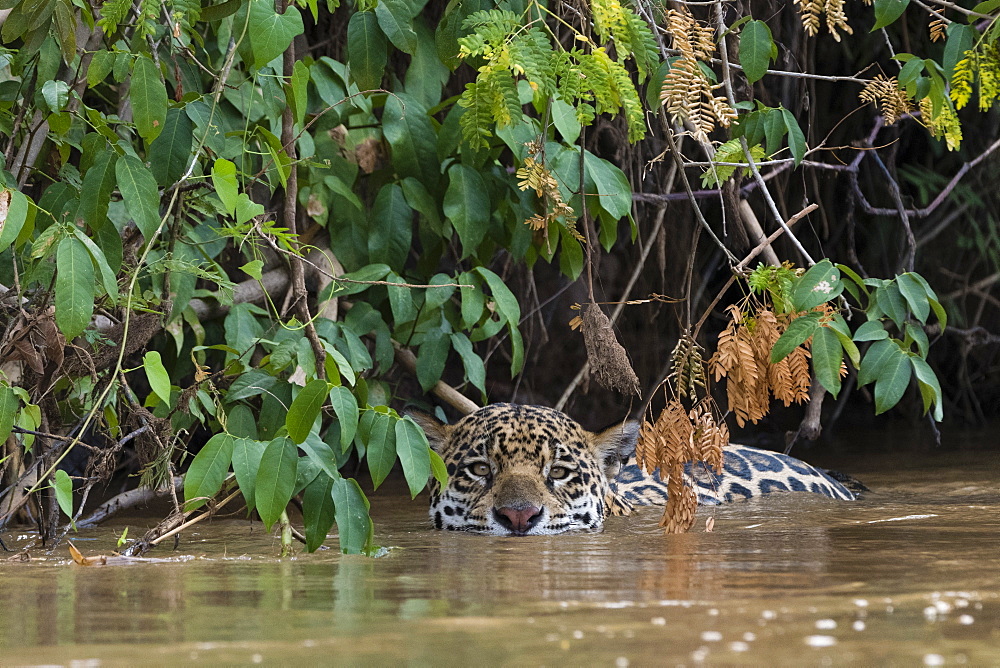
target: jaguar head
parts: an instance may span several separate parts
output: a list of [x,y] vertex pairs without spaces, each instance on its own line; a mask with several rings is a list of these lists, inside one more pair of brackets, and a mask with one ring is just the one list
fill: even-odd
[[449,476],[447,486],[431,480],[430,517],[435,527],[494,535],[529,535],[552,534],[575,530],[600,529],[609,513],[610,483],[634,450],[638,427],[636,422],[623,422],[597,433],[587,431],[562,412],[545,407],[495,403],[466,416],[453,425],[446,425],[427,415],[413,415],[425,431],[432,448],[444,459]]

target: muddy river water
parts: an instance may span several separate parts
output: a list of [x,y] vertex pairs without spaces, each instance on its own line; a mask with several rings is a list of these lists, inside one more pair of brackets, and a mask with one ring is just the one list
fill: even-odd
[[[694,532],[664,537],[657,529],[658,511],[649,509],[629,518],[612,518],[603,533],[498,539],[429,530],[424,502],[377,496],[373,508],[379,544],[391,547],[383,557],[341,556],[333,550],[279,561],[277,544],[257,523],[225,518],[185,535],[177,552],[157,548],[150,555],[167,561],[90,568],[73,565],[64,548],[31,563],[0,562],[0,665],[262,664],[491,666],[496,665],[1000,665],[1000,453],[995,450],[960,455],[901,455],[854,459],[855,471],[875,491],[859,502],[845,503],[802,494],[775,494],[765,499],[701,511]],[[86,554],[110,553],[126,520],[78,534],[74,542]],[[28,540],[28,534],[6,533],[3,540],[12,548]],[[715,516],[714,532],[704,532],[707,517]],[[133,516],[131,535],[144,528]]]

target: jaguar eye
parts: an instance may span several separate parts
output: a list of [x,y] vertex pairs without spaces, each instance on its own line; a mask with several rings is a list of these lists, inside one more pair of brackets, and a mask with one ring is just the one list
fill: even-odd
[[549,478],[555,480],[559,480],[564,479],[569,476],[570,472],[568,468],[561,466],[553,466],[549,471]]
[[468,471],[477,476],[482,477],[486,477],[491,474],[491,469],[488,463],[484,462],[477,462],[472,464],[468,467]]

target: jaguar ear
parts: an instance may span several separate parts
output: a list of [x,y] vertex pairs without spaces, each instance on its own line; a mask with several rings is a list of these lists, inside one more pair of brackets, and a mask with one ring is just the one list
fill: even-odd
[[640,425],[639,421],[629,420],[624,422],[615,424],[608,428],[594,434],[594,452],[603,465],[606,476],[610,480],[617,476],[622,467],[634,453]]
[[422,428],[432,449],[440,454],[442,453],[448,439],[448,435],[453,428],[453,426],[443,423],[435,417],[429,414],[417,411],[407,412],[407,415]]

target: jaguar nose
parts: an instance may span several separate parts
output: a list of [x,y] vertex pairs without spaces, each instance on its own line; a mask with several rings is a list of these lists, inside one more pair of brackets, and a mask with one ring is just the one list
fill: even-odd
[[525,534],[538,523],[542,516],[542,509],[530,505],[523,508],[505,507],[492,509],[494,516],[501,526],[516,534]]

